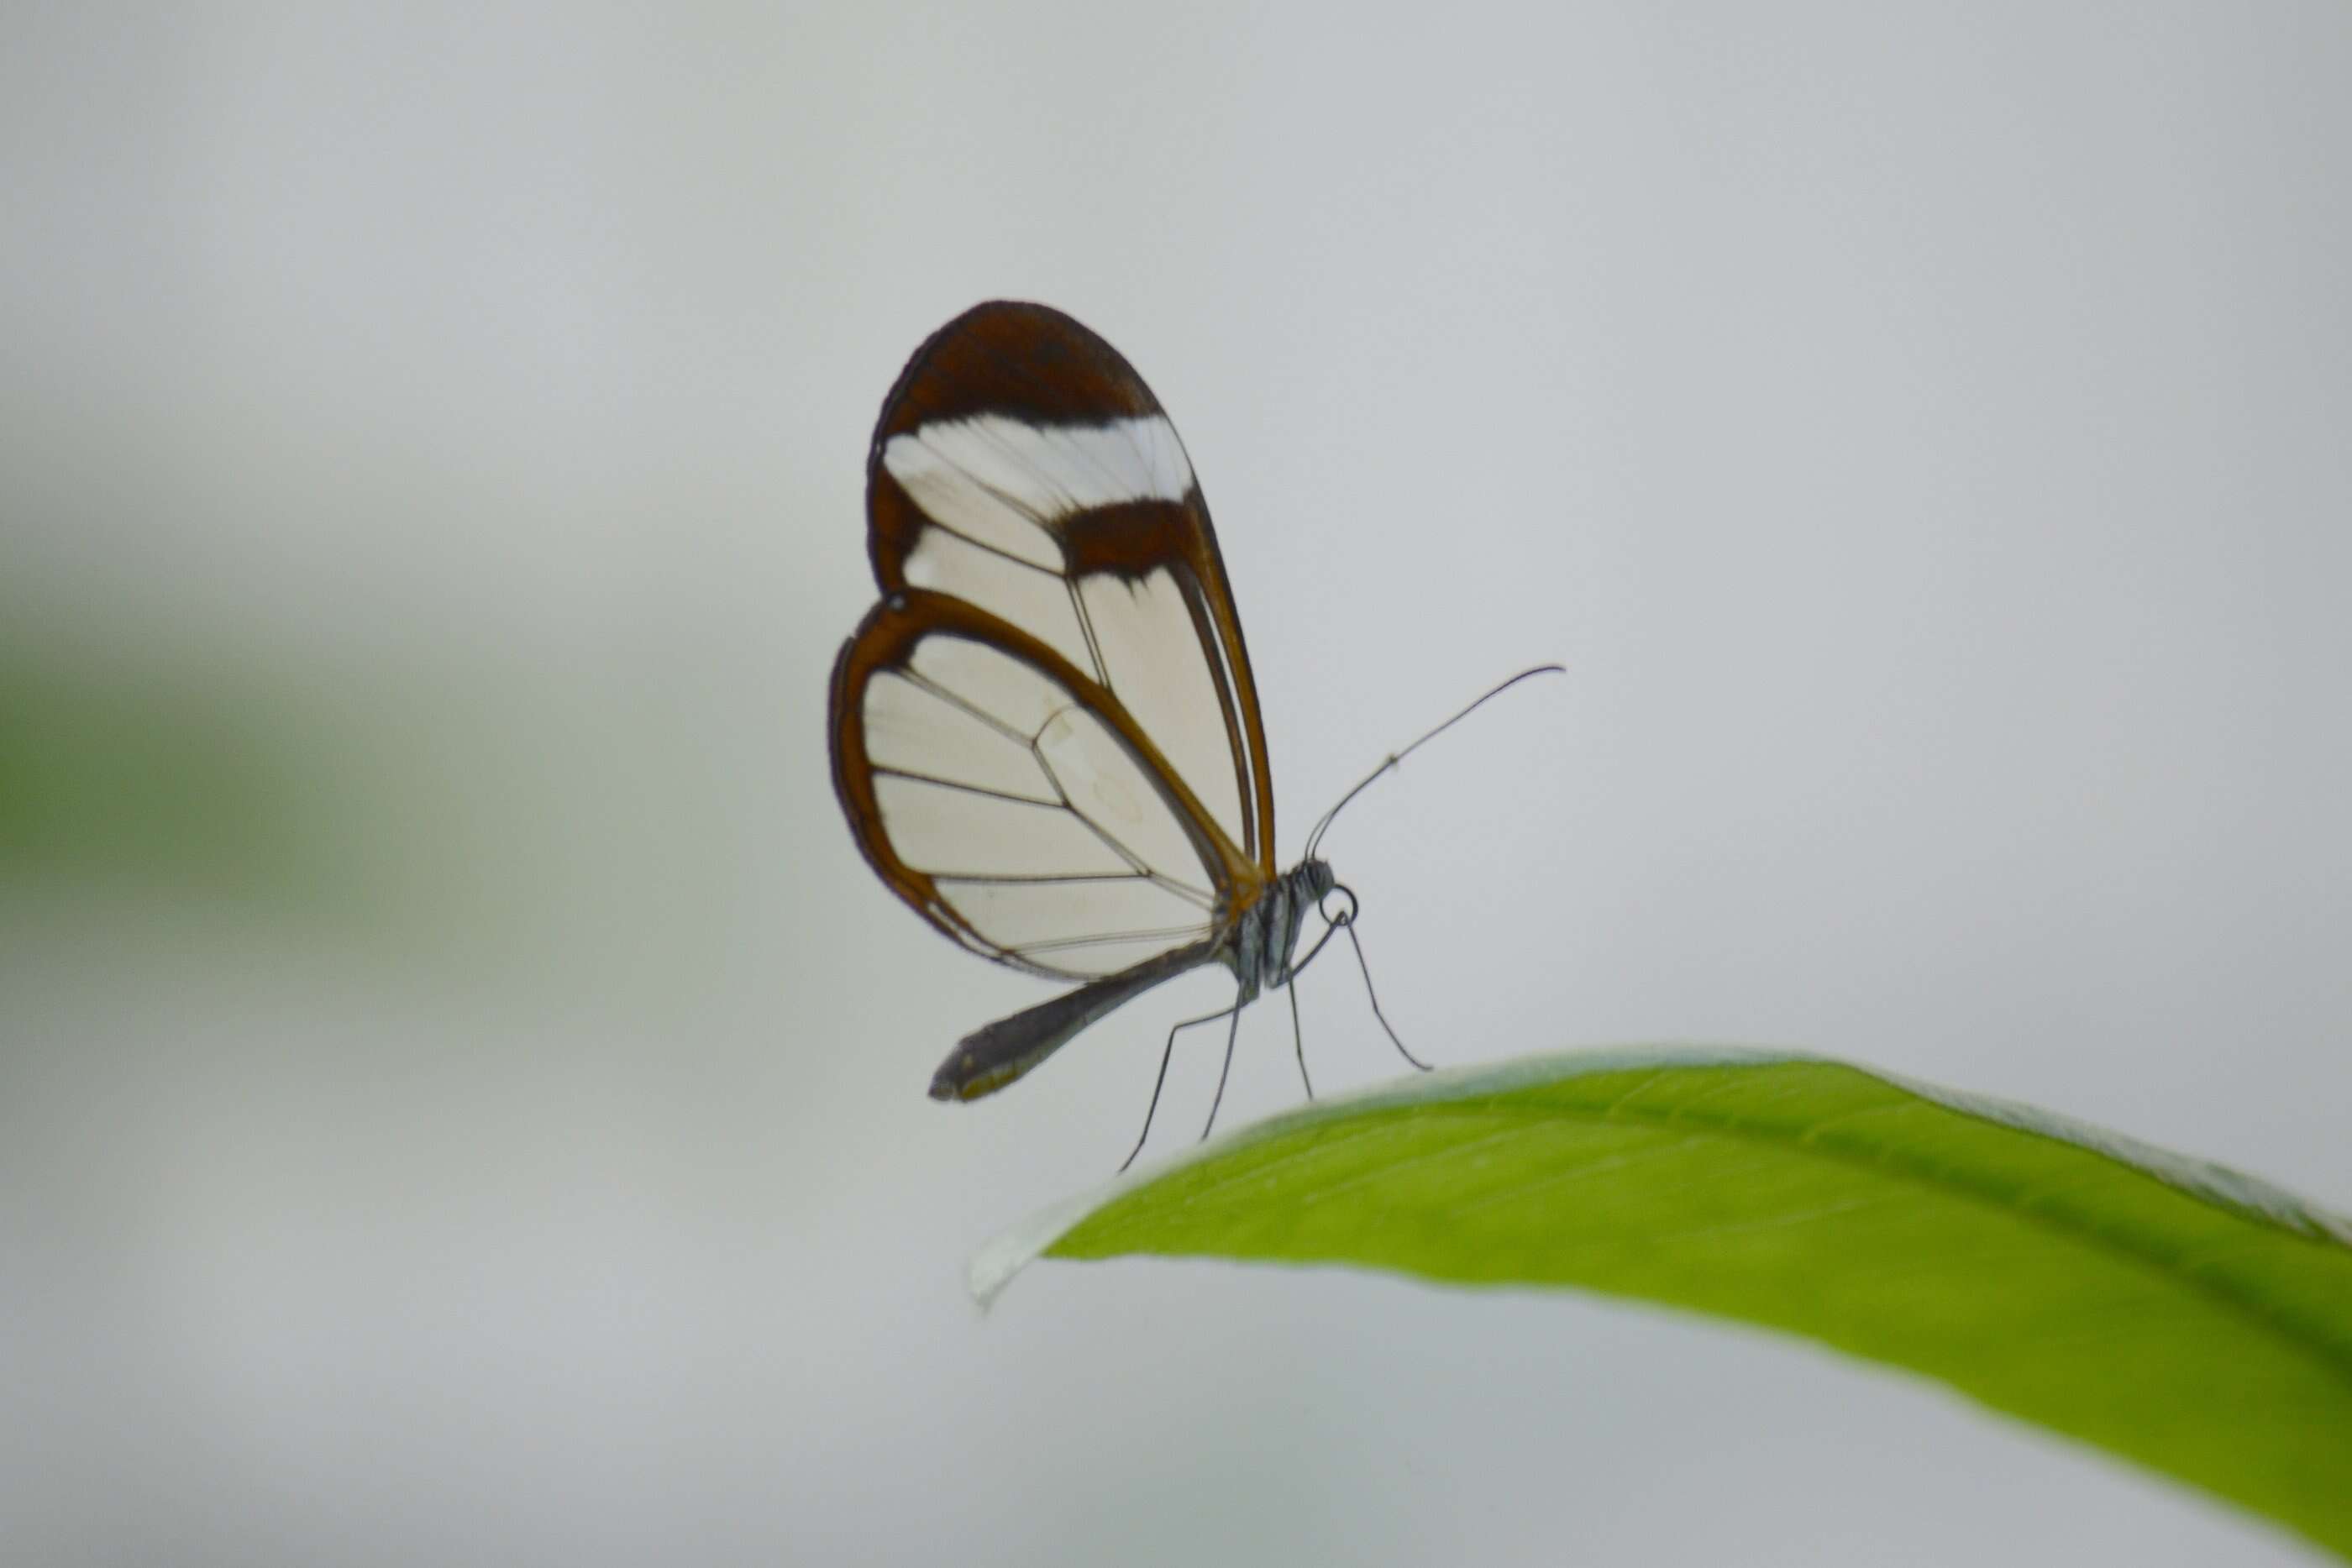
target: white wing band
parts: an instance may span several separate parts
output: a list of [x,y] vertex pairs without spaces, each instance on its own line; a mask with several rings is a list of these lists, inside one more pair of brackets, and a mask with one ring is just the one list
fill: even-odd
[[[1142,500],[1182,501],[1193,485],[1192,470],[1174,429],[1161,414],[1123,419],[1107,424],[1037,426],[1009,417],[992,414],[931,423],[891,438],[883,451],[884,465],[928,517],[995,548],[1013,547],[1018,538],[1006,538],[1008,516],[1043,526],[1088,508]],[[1041,566],[1058,566],[1058,557],[1034,561]],[[1036,547],[1009,551],[1029,559]]]

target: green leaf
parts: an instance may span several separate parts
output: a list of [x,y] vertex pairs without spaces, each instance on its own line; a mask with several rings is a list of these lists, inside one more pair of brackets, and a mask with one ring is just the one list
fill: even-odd
[[1763,1324],[1939,1379],[1978,1401],[2209,1490],[2352,1557],[2352,1224],[2251,1177],[2042,1113],[1804,1055],[1673,1047],[1561,1054],[1427,1076],[1268,1120],[1059,1207],[995,1241],[973,1261],[971,1288],[985,1301],[1036,1255],[1088,1260],[1138,1253],[1368,1267],[1466,1285],[1578,1287]]

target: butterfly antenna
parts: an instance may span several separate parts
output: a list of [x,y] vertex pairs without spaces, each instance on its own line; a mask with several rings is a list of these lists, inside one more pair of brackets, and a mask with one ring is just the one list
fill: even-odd
[[1387,758],[1351,789],[1318,820],[1308,839],[1305,852],[1306,859],[1314,859],[1322,837],[1343,808],[1366,788],[1402,762],[1403,758],[1498,695],[1523,681],[1543,674],[1565,673],[1562,664],[1545,664],[1524,670],[1500,683],[1440,724]]

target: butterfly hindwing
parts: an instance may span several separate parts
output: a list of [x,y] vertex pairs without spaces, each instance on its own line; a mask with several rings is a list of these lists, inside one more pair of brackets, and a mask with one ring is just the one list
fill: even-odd
[[1272,879],[1272,788],[1252,673],[1209,514],[1181,440],[1150,389],[1112,347],[1072,319],[1042,306],[998,302],[978,307],[942,329],[914,355],[879,418],[868,463],[869,549],[881,589],[929,588],[990,610],[1055,648],[1124,706],[1234,846],[1244,879]]
[[842,653],[834,690],[836,782],[862,846],[885,882],[947,934],[996,959],[1055,977],[1091,979],[1213,935],[1231,901],[1223,844],[1181,786],[1170,779],[1129,715],[1059,654],[1001,619],[950,596],[912,589],[885,599]]

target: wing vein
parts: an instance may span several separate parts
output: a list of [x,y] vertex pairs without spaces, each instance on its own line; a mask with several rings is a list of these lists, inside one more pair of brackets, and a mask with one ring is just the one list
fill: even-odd
[[[961,475],[966,482],[1043,530],[1047,517],[1021,498],[977,475],[940,447],[928,434],[929,426],[914,433],[916,438],[940,464]],[[961,422],[956,426],[998,446],[1009,458],[1021,462],[1000,434],[980,422]]]
[[956,693],[924,675],[908,664],[897,672],[924,690],[966,713],[1002,735],[1013,744],[1034,752],[1035,748],[1034,737],[1024,734]]
[[1120,859],[1140,875],[1150,876],[1153,868],[1139,855],[1111,834],[1075,804],[1041,746],[1042,736],[1063,713],[1081,710],[1078,704],[1071,703],[1055,709],[1028,739],[1028,746],[1038,765],[1060,798],[1059,808],[1069,811]]
[[1011,465],[1024,470],[1034,479],[1042,481],[1041,493],[1056,498],[1050,511],[1035,510],[958,465],[959,469],[976,484],[1043,527],[1048,516],[1058,517],[1079,509],[1074,496],[1053,476],[1015,447],[1003,428],[982,422],[973,422],[965,427],[996,448]]
[[1029,742],[1032,754],[1060,798],[1058,805],[1070,812],[1137,873],[1162,883],[1213,909],[1214,898],[1206,892],[1164,873],[1073,800],[1039,741],[1045,731],[1062,713],[1084,710],[1070,703],[1051,715]]
[[937,875],[934,881],[964,883],[1020,885],[1155,880],[1151,873],[1119,872],[1047,873],[960,873]]
[[1217,899],[1212,892],[1184,883],[1180,879],[1156,872],[1149,874],[1153,882],[1163,889],[1199,904],[1205,913],[1213,913]]
[[1076,580],[1066,576],[1065,580],[1071,604],[1086,643],[1089,657],[1094,665],[1097,678],[1106,691],[1117,695],[1091,617]]
[[975,549],[1031,570],[1068,581],[1067,572],[1033,561],[997,546],[987,543],[926,512],[923,516],[926,526],[933,528]]
[[1082,936],[1048,939],[1022,944],[1007,950],[1022,954],[1057,952],[1120,943],[1160,939],[1207,934],[1209,927],[1206,923],[1181,926],[1093,934]]
[[997,800],[1064,810],[1064,802],[985,787],[882,763],[869,763],[870,770],[875,774],[899,778]]

